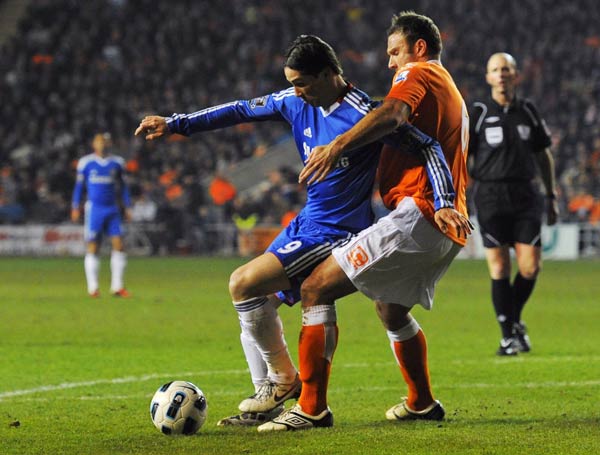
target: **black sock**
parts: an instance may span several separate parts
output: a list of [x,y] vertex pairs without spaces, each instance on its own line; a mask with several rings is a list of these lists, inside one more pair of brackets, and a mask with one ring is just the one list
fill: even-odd
[[512,337],[513,327],[515,320],[514,316],[513,297],[513,291],[508,278],[496,280],[492,279],[492,301],[496,313],[497,319],[501,329],[503,338],[508,338]]
[[520,273],[517,273],[512,286],[515,306],[515,322],[520,322],[521,318],[521,314],[523,309],[533,290],[537,279],[527,279],[523,277]]

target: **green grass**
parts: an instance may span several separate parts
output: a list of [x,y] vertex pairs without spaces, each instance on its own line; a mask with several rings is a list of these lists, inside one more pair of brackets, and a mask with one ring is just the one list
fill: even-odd
[[[131,259],[127,273],[132,299],[120,300],[107,296],[108,264],[104,258],[102,280],[104,293],[98,301],[86,298],[82,259],[31,259],[1,258],[0,265],[0,454],[409,454],[417,453],[496,454],[600,454],[600,262],[547,262],[525,314],[533,344],[532,353],[509,359],[495,357],[499,335],[489,297],[489,283],[484,262],[456,261],[438,287],[435,307],[430,313],[417,308],[413,311],[428,336],[432,380],[436,396],[444,403],[448,414],[444,422],[389,423],[384,420],[384,411],[399,400],[406,389],[390,352],[388,341],[369,301],[359,294],[343,299],[338,306],[340,339],[333,366],[329,398],[336,420],[334,428],[286,434],[258,434],[255,429],[217,428],[217,419],[232,414],[251,388],[239,342],[239,326],[227,292],[228,275],[241,259]],[[161,435],[149,421],[149,400],[158,386],[174,378],[192,381],[206,392],[210,417],[196,436],[172,438]],[[296,358],[300,308],[281,309],[292,355]]]

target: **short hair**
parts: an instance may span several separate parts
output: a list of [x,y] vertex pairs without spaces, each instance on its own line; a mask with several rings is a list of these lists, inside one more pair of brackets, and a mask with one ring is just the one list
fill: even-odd
[[326,68],[330,68],[335,74],[339,75],[343,73],[342,67],[335,52],[331,46],[320,38],[313,35],[300,35],[290,45],[285,54],[286,60],[284,66],[308,75],[315,76],[322,72]]
[[423,39],[427,44],[428,54],[434,57],[439,57],[441,55],[443,46],[440,32],[438,28],[431,18],[421,15],[409,10],[400,12],[392,17],[391,24],[387,32],[388,37],[395,33],[402,33],[411,47],[415,44],[418,39]]
[[516,70],[518,70],[518,66],[515,58],[510,54],[506,52],[499,52],[492,54],[488,59],[486,66],[486,73],[487,71],[487,67],[492,59],[492,58],[497,57],[501,57],[505,59],[509,65],[510,65]]

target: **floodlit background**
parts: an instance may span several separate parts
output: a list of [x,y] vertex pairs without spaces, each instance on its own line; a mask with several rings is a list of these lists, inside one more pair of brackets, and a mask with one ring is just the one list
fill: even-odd
[[[443,63],[451,72],[468,103],[489,93],[484,77],[486,59],[497,50],[514,54],[523,73],[522,94],[533,99],[552,130],[562,223],[575,223],[575,227],[559,226],[545,233],[548,257],[599,256],[600,184],[600,5],[596,0],[554,1],[495,0],[417,1],[362,0],[327,2],[316,0],[290,1],[262,0],[205,1],[87,0],[0,0],[0,254],[83,254],[82,230],[67,222],[77,159],[89,152],[92,134],[110,130],[115,140],[115,152],[126,158],[135,205],[135,219],[128,229],[128,249],[131,255],[251,255],[260,251],[285,220],[302,206],[305,191],[295,183],[300,164],[286,124],[249,124],[184,139],[180,137],[149,144],[132,134],[143,115],[189,112],[236,99],[248,99],[288,87],[282,69],[284,49],[299,33],[318,34],[337,50],[348,79],[375,97],[385,96],[392,76],[386,65],[386,29],[393,13],[406,8],[430,15],[440,27],[444,40]],[[236,189],[235,197],[224,193],[220,178],[226,178]],[[473,244],[467,254],[480,257],[480,249]]]

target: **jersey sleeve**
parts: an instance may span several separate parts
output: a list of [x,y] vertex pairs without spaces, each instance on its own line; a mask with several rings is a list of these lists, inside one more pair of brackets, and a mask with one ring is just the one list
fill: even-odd
[[417,107],[421,102],[427,91],[428,82],[424,68],[417,66],[408,65],[401,68],[394,76],[391,89],[385,99],[395,99],[405,102],[410,108],[413,114]]
[[199,132],[219,129],[242,123],[275,120],[289,120],[285,99],[279,96],[285,91],[247,100],[239,100],[211,107],[190,114],[174,114],[166,120],[170,132],[187,136]]
[[84,167],[82,161],[80,161],[77,166],[77,171],[76,180],[72,197],[72,208],[79,208],[81,202],[83,191],[84,184],[85,180]]
[[533,129],[532,139],[537,152],[539,152],[552,144],[550,133],[544,120],[540,115],[534,104],[529,100],[524,100],[523,107],[532,121]]

